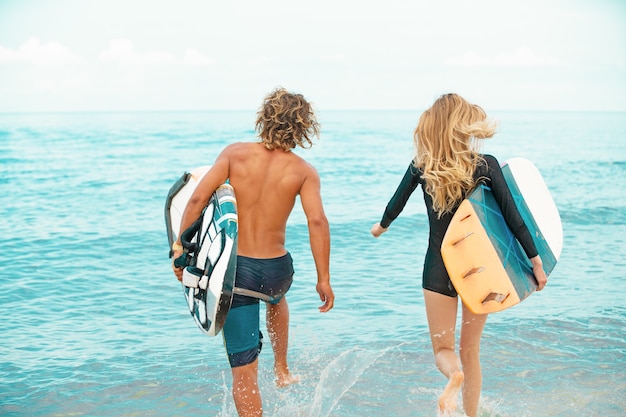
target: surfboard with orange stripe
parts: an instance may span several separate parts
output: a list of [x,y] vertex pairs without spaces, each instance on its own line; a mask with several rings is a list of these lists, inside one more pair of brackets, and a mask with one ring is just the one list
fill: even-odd
[[[500,311],[518,304],[532,294],[537,287],[530,262],[519,243],[509,228],[489,187],[480,184],[461,204],[448,227],[441,249],[443,259],[453,285],[466,306],[475,313],[482,314]],[[550,274],[558,261],[562,249],[563,239],[562,224],[558,210],[541,174],[531,161],[521,158],[514,158],[503,162],[502,170],[519,212],[530,231],[542,261],[546,274]]]

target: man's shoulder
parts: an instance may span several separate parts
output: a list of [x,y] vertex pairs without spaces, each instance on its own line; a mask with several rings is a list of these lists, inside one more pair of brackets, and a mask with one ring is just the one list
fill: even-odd
[[290,152],[292,155],[293,160],[298,164],[298,169],[300,169],[304,172],[317,175],[317,171],[313,164],[312,164],[296,153]]
[[224,151],[231,152],[245,151],[245,150],[255,146],[257,144],[253,142],[235,142],[228,145],[224,148]]
[[258,147],[258,143],[252,142],[234,142],[224,147],[221,153],[225,157],[232,160],[245,160],[255,153]]

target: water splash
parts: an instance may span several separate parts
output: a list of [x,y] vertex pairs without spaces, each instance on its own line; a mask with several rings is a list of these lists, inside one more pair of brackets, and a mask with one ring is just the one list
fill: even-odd
[[313,403],[309,411],[309,415],[313,417],[328,417],[344,394],[354,385],[365,370],[369,367],[380,357],[385,353],[387,349],[380,351],[369,351],[356,347],[352,349],[344,352],[327,366],[322,373],[314,394]]
[[[299,384],[295,384],[283,389],[276,388],[273,381],[273,375],[260,370],[259,382],[263,398],[265,413],[274,417],[329,417],[341,399],[359,379],[365,370],[375,363],[389,348],[378,351],[371,351],[356,347],[342,353],[326,365],[314,385],[307,387],[306,380]],[[237,415],[224,374],[221,375],[223,379],[220,417],[233,417]],[[318,361],[314,361],[306,365],[314,367]]]

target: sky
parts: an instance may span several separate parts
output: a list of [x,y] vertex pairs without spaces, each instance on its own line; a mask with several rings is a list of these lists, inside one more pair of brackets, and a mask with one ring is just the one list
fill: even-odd
[[305,96],[318,110],[383,109],[426,109],[441,93],[456,92],[488,110],[589,111],[626,111],[626,0],[375,0],[220,0],[0,0],[0,112],[251,110],[258,108],[264,96],[279,85]]

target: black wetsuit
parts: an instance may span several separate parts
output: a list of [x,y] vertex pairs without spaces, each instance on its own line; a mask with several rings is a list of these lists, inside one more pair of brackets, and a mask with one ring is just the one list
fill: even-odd
[[[397,189],[386,208],[379,225],[386,229],[396,217],[400,214],[417,185],[421,183],[428,215],[430,230],[428,247],[424,263],[422,282],[422,288],[453,297],[458,295],[450,280],[441,255],[441,245],[448,226],[461,200],[451,213],[447,213],[438,218],[433,208],[432,198],[425,190],[425,181],[420,170],[411,163]],[[496,158],[490,155],[481,155],[486,163],[479,163],[475,170],[474,179],[490,187],[509,227],[522,246],[529,259],[538,254],[530,233],[517,209],[498,162]]]

